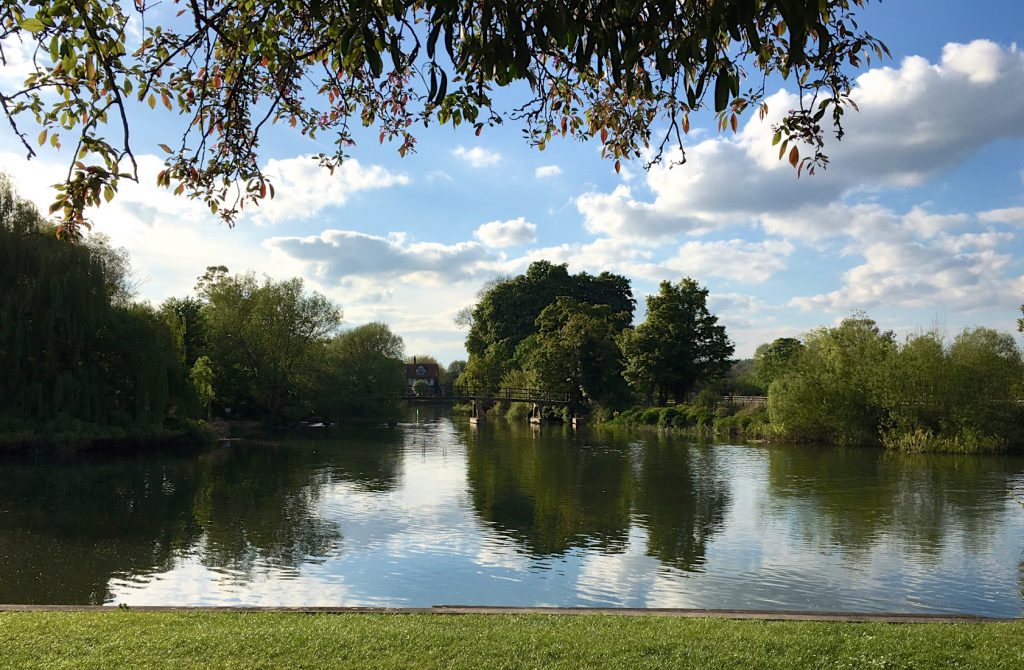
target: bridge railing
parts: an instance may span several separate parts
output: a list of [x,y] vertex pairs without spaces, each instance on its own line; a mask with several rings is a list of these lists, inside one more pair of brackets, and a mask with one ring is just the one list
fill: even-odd
[[425,399],[464,400],[482,399],[539,403],[558,403],[563,404],[569,402],[569,394],[565,392],[557,392],[534,388],[518,388],[512,387],[496,389],[492,388],[460,385],[443,385],[435,387],[429,387],[416,390],[407,387],[402,398],[411,399]]

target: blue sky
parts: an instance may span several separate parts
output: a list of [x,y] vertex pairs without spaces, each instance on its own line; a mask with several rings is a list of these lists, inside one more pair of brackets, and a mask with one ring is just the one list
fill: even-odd
[[[861,309],[900,334],[937,325],[950,334],[976,324],[1012,331],[1024,293],[1021,233],[1024,211],[1024,54],[1014,41],[1024,38],[1024,3],[1013,1],[904,0],[870,4],[861,23],[888,43],[894,58],[861,71],[854,97],[862,112],[848,116],[848,137],[828,146],[832,167],[799,181],[772,151],[770,121],[793,104],[783,81],[770,99],[770,119],[745,118],[738,134],[717,134],[712,123],[695,124],[687,143],[688,164],[644,172],[642,163],[626,164],[621,174],[600,158],[597,143],[554,142],[543,152],[527,148],[515,123],[483,131],[432,127],[418,131],[418,153],[400,159],[395,145],[378,146],[374,130],[352,150],[352,157],[332,178],[307,157],[325,149],[285,127],[276,129],[264,142],[267,171],[276,176],[277,198],[227,230],[209,211],[154,186],[162,162],[156,145],[177,120],[144,108],[134,116],[143,183],[124,188],[118,199],[91,214],[96,228],[130,251],[145,300],[185,295],[208,264],[282,278],[298,275],[343,306],[347,326],[383,320],[405,339],[408,353],[433,354],[445,362],[463,357],[463,333],[451,321],[484,281],[498,274],[520,273],[534,259],[568,262],[572,271],[606,269],[630,276],[639,304],[662,281],[692,276],[711,289],[711,302],[743,357],[774,337],[797,335]],[[68,157],[54,151],[27,163],[9,132],[0,136],[0,168],[12,175],[24,194],[45,206],[51,200],[46,187],[59,179]],[[20,71],[15,63],[0,74],[4,87]]]

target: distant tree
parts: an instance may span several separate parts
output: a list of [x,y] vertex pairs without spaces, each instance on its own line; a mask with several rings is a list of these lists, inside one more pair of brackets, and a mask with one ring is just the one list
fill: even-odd
[[189,379],[201,408],[203,416],[209,418],[211,404],[215,396],[214,382],[215,376],[209,358],[204,355],[196,359],[189,370]]
[[775,378],[786,372],[795,364],[796,360],[803,348],[802,342],[795,338],[785,337],[760,345],[755,352],[753,362],[754,374],[758,382],[764,389],[768,389]]
[[[888,53],[883,43],[859,28],[853,12],[868,0],[821,0],[817,2],[658,0],[643,3],[602,0],[574,3],[395,1],[386,3],[253,1],[180,3],[179,19],[148,3],[125,4],[118,0],[80,0],[74,3],[9,0],[0,7],[0,39],[27,47],[33,62],[27,77],[0,90],[8,125],[31,157],[34,143],[72,146],[71,168],[54,205],[68,234],[83,223],[84,209],[113,198],[122,177],[138,180],[131,128],[133,100],[180,115],[182,128],[167,129],[166,166],[157,183],[204,202],[231,224],[244,204],[274,195],[263,171],[262,134],[277,122],[334,147],[317,157],[329,168],[341,162],[356,142],[358,126],[377,126],[380,141],[395,140],[401,156],[416,149],[415,124],[469,124],[478,132],[509,119],[521,125],[527,143],[542,149],[557,136],[599,140],[603,156],[616,160],[641,157],[649,147],[656,161],[668,145],[680,161],[691,114],[704,110],[718,114],[719,128],[735,130],[744,111],[765,112],[766,83],[778,75],[796,84],[796,102],[776,128],[781,157],[800,169],[825,165],[824,136],[842,137],[842,121],[854,83],[847,69]],[[137,43],[126,26],[134,13],[145,31]]]
[[664,404],[670,395],[680,402],[699,383],[717,378],[730,368],[734,346],[728,339],[725,329],[707,307],[708,291],[691,278],[685,278],[677,284],[661,282],[658,295],[648,296],[646,321],[633,329],[623,331],[620,341],[626,361],[625,378],[651,403],[656,395],[658,405]]
[[561,297],[592,305],[607,305],[618,330],[625,328],[631,321],[635,303],[629,281],[624,277],[605,272],[595,276],[587,273],[569,274],[567,265],[539,261],[531,264],[525,274],[495,284],[486,292],[473,309],[471,326],[466,339],[466,348],[469,354],[466,377],[473,385],[497,387],[505,374],[515,366],[515,352],[520,343],[536,331],[537,319],[543,310]]
[[201,300],[190,296],[183,298],[168,298],[161,305],[160,310],[169,318],[177,321],[180,325],[182,332],[185,364],[190,367],[201,357],[205,355],[207,344],[205,305]]
[[525,339],[518,347],[517,356],[522,368],[529,373],[543,389],[568,393],[571,401],[578,407],[588,407],[592,405],[615,406],[623,402],[628,393],[622,374],[623,365],[622,354],[616,341],[624,315],[613,313],[607,304],[596,305],[580,302],[560,296],[554,303],[543,310],[536,320],[537,332]]
[[140,282],[135,276],[132,267],[130,257],[126,248],[113,246],[109,236],[103,233],[93,233],[85,238],[84,243],[91,253],[102,265],[106,283],[107,293],[112,304],[118,307],[126,307],[134,301]]
[[875,321],[860,313],[844,320],[838,327],[818,329],[804,336],[804,347],[795,366],[774,380],[769,389],[769,413],[772,424],[783,436],[800,441],[823,441],[835,444],[877,444],[886,415],[883,372],[897,349],[893,332],[880,330]]
[[319,293],[306,294],[301,278],[273,283],[269,278],[260,282],[252,273],[234,276],[220,275],[203,288],[209,355],[218,377],[216,386],[220,394],[233,385],[235,397],[250,395],[267,420],[275,423],[288,403],[301,404],[311,382],[312,369],[318,365],[315,355],[340,325],[341,309]]
[[404,341],[384,323],[372,322],[338,334],[324,347],[321,359],[315,373],[315,391],[312,395],[312,409],[317,414],[334,419],[382,419],[397,416],[399,399],[405,386],[403,370]]
[[450,385],[457,383],[458,379],[466,369],[467,365],[466,361],[460,360],[454,360],[447,365],[445,376],[442,381],[443,384]]

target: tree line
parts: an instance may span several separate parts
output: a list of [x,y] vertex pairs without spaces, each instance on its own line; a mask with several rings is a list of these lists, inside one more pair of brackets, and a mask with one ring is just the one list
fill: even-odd
[[[465,344],[470,357],[459,382],[482,387],[531,387],[568,394],[576,412],[593,412],[598,418],[629,425],[643,424],[697,432],[838,445],[880,445],[901,451],[1000,452],[1024,441],[1024,414],[1021,403],[1024,366],[1020,349],[1012,335],[981,327],[967,329],[948,340],[937,330],[918,333],[901,340],[859,312],[834,327],[821,327],[799,338],[787,337],[759,346],[752,361],[732,361],[734,348],[723,327],[707,307],[708,290],[692,279],[661,283],[657,294],[648,296],[645,321],[632,326],[635,301],[628,278],[606,272],[570,274],[565,266],[542,261],[533,263],[523,275],[496,279],[482,287],[475,305],[463,311],[456,320],[469,328]],[[734,406],[720,401],[721,394],[767,394],[767,408]]]
[[54,229],[0,174],[0,435],[5,442],[45,441],[56,436],[89,440],[164,437],[189,429],[193,420],[208,418],[212,413],[279,424],[314,415],[327,418],[375,420],[394,415],[403,384],[404,341],[379,322],[341,332],[341,308],[323,295],[306,291],[301,279],[275,281],[250,274],[230,274],[225,266],[210,267],[197,283],[195,295],[168,299],[158,307],[136,300],[129,256],[102,235],[89,235],[80,245],[57,239]]
[[950,340],[937,329],[914,334],[901,341],[863,314],[856,314],[835,327],[814,329],[802,339],[782,338],[758,348],[754,361],[755,376],[767,388],[770,425],[775,434],[786,439],[844,444],[879,444],[902,451],[997,452],[1019,445],[1024,435],[1024,416],[1020,403],[1024,373],[1021,350],[1012,335],[983,327],[965,329]]
[[607,412],[626,407],[639,399],[664,405],[670,399],[681,402],[698,386],[728,371],[734,348],[723,327],[707,307],[708,291],[689,277],[677,283],[661,282],[658,294],[648,297],[645,322],[632,326],[636,302],[628,278],[607,272],[570,274],[566,266],[538,260],[522,275],[497,279],[481,288],[476,305],[462,312],[457,320],[468,327],[466,346],[469,358],[459,382],[483,388],[533,387],[567,394],[577,411]]

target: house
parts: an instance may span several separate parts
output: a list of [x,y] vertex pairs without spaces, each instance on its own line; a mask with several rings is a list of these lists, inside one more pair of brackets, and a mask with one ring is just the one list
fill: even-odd
[[429,388],[428,394],[434,394],[440,386],[440,372],[438,364],[434,363],[419,363],[414,356],[412,364],[405,364],[405,375],[407,382],[407,388],[411,389],[416,382],[422,380],[426,382]]

